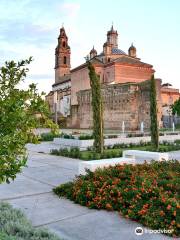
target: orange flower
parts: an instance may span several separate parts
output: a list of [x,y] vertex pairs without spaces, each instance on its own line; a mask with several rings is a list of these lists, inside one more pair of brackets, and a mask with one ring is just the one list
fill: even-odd
[[139,211],[138,213],[139,215],[143,215],[148,211],[146,209],[143,209]]
[[172,209],[171,208],[171,205],[168,204],[167,209],[168,210]]
[[160,211],[160,216],[164,216],[165,215],[164,211]]
[[107,211],[108,210],[112,210],[112,208],[111,204],[107,203],[106,206]]
[[115,184],[115,185],[119,183],[120,180],[117,178],[115,180],[114,178],[113,184]]
[[171,225],[175,225],[175,220],[173,220],[172,222],[171,220]]
[[176,216],[176,211],[175,212],[174,210],[173,215]]

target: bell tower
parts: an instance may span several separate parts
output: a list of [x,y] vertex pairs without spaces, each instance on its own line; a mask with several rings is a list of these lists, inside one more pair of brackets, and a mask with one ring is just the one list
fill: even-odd
[[71,52],[70,48],[68,44],[68,38],[65,31],[64,27],[63,26],[60,30],[60,34],[58,38],[58,44],[55,50],[55,83],[59,82],[59,78],[66,75],[70,74],[70,58]]
[[107,32],[107,43],[112,45],[112,48],[118,48],[118,34],[116,30],[115,31],[112,24],[111,30],[110,28],[110,31]]

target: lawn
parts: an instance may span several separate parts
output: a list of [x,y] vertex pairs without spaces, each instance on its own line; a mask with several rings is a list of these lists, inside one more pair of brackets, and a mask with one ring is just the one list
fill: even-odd
[[46,229],[38,228],[34,228],[21,211],[13,208],[7,203],[2,203],[1,201],[0,206],[0,240],[60,240],[60,238],[51,233],[49,233]]
[[169,231],[168,235],[175,236],[179,236],[179,232],[178,227],[180,227],[179,223],[178,214],[180,206],[180,180],[179,176],[180,170],[180,162],[173,160],[166,162],[167,161],[157,162],[153,161],[151,164],[143,163],[145,164],[129,165],[119,165],[102,169],[99,169],[94,172],[88,171],[85,176],[79,175],[74,181],[59,186],[54,189],[54,191],[58,196],[67,198],[77,203],[89,208],[104,209],[111,211],[118,211],[120,215],[138,222],[153,229],[165,229]]

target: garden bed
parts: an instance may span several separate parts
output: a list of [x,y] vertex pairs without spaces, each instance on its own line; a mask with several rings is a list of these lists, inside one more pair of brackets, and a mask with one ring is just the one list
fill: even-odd
[[[57,145],[61,146],[61,148],[65,148],[78,147],[81,151],[88,149],[88,148],[93,146],[93,144],[94,140],[92,139],[85,138],[82,140],[78,138],[62,138],[64,137],[58,138],[55,137],[53,143]],[[107,146],[112,146],[116,144],[124,144],[122,143],[129,144],[139,144],[142,142],[149,142],[151,141],[151,137],[150,136],[138,137],[126,137],[120,136],[122,137],[115,137],[109,138],[109,137],[104,139],[104,145]],[[163,141],[167,141],[172,143],[176,140],[180,140],[180,135],[168,135],[164,136],[160,136],[160,143],[163,143]]]
[[180,207],[179,185],[179,180],[178,175],[180,171],[180,163],[174,160],[172,161],[153,162],[150,164],[145,163],[140,165],[119,165],[103,169],[99,169],[94,172],[88,171],[85,176],[80,175],[72,182],[67,183],[55,188],[54,191],[58,196],[67,198],[86,207],[97,209],[105,209],[111,211],[118,211],[120,215],[124,216],[153,229],[164,229],[169,230],[169,234],[172,236],[179,236],[178,226],[177,214]]
[[[122,152],[125,150],[133,150],[152,151],[156,151],[151,145],[150,143],[146,143],[142,142],[139,144],[131,144],[133,143],[127,144],[116,144],[112,146],[107,146],[102,154],[94,152],[91,146],[90,148],[89,146],[88,150],[80,151],[80,149],[76,147],[71,148],[67,148],[55,149],[51,150],[51,154],[53,155],[69,157],[75,158],[83,160],[96,160],[100,159],[113,158],[122,157]],[[180,140],[177,140],[174,145],[173,143],[163,142],[163,144],[161,144],[160,143],[158,152],[166,152],[180,150]]]

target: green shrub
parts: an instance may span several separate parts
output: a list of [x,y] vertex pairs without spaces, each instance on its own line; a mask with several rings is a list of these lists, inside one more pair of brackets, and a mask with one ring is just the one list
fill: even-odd
[[81,155],[80,150],[78,147],[73,147],[75,148],[71,148],[69,152],[69,156],[75,158],[80,158],[80,153]]
[[78,147],[74,147],[69,149],[67,148],[63,148],[58,150],[56,149],[52,149],[50,153],[53,155],[62,156],[66,157],[79,158],[81,157],[81,153],[79,148]]
[[175,128],[179,130],[180,128],[180,124],[178,122],[175,126]]
[[62,148],[64,149],[60,149],[59,152],[61,156],[65,156],[66,157],[70,156],[70,153],[68,149],[66,148]]
[[167,135],[178,135],[178,133],[176,132],[171,132],[169,133],[165,134]]
[[61,137],[61,134],[55,134],[51,132],[47,133],[42,133],[40,136],[40,141],[52,141],[55,139],[53,138],[60,137]]
[[64,132],[61,136],[66,139],[75,139],[75,137],[73,135],[69,134],[64,134]]
[[127,137],[143,137],[144,135],[144,133],[131,133],[127,134]]
[[39,228],[39,229],[34,228],[21,211],[16,209],[13,209],[9,204],[5,203],[0,203],[0,239],[3,240],[60,240],[58,237],[53,234],[49,233],[46,229]]
[[62,196],[82,205],[90,208],[103,209],[111,211],[118,211],[122,215],[138,222],[153,229],[162,229],[173,230],[171,236],[179,236],[178,223],[178,216],[180,205],[180,185],[179,181],[180,163],[174,160],[172,161],[164,161],[160,162],[152,161],[149,165],[148,163],[133,165],[118,165],[111,167],[96,170],[95,172],[87,171],[87,174],[83,176],[81,175],[76,177],[75,181],[61,185],[52,190],[60,197]]
[[53,155],[57,155],[58,157],[59,153],[59,150],[57,149],[52,149],[50,153]]
[[18,239],[12,236],[8,236],[8,235],[2,232],[0,232],[0,240],[18,240]]
[[179,144],[180,144],[180,139],[178,139],[174,141],[174,143]]
[[118,135],[107,135],[105,138],[109,139],[114,138],[118,138]]
[[94,138],[93,135],[80,135],[79,138],[79,140],[89,140]]

